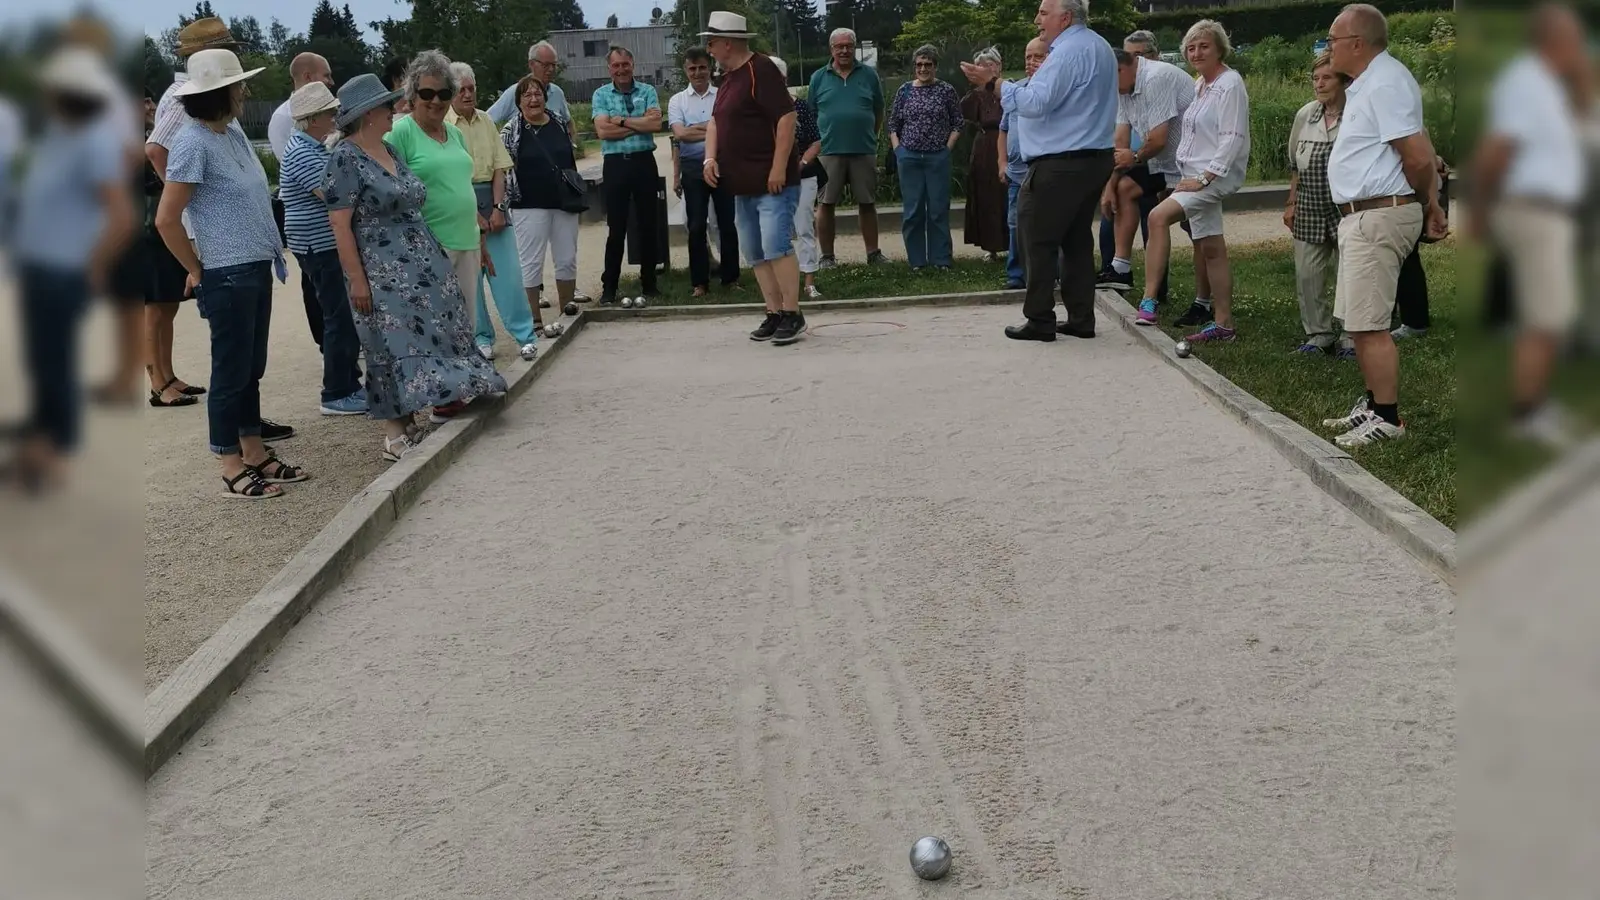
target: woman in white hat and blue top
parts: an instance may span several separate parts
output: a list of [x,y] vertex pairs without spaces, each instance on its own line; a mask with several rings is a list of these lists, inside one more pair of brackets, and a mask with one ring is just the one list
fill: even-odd
[[[244,82],[263,69],[243,71],[237,56],[227,49],[197,51],[188,61],[189,80],[173,93],[193,121],[183,126],[168,148],[165,184],[155,224],[165,244],[188,273],[186,283],[210,329],[212,371],[208,401],[209,446],[221,461],[225,498],[257,500],[282,496],[281,484],[308,480],[308,472],[274,457],[262,440],[260,381],[267,367],[274,274],[282,281],[286,273],[266,175],[252,145],[240,129],[229,127],[241,113],[248,90]],[[186,209],[194,240],[191,246],[181,218]]]
[[429,407],[459,406],[477,397],[506,392],[506,382],[476,350],[471,323],[466,315],[461,285],[442,246],[422,216],[428,188],[384,142],[394,121],[394,107],[402,92],[389,90],[375,75],[363,74],[347,82],[338,92],[340,107],[335,120],[342,136],[330,154],[322,187],[359,335],[366,352],[366,380],[369,415],[383,422],[383,459],[397,462],[414,446],[413,413]]
[[109,114],[121,96],[114,78],[98,55],[84,47],[61,50],[46,65],[40,77],[50,115],[22,183],[12,255],[18,267],[26,365],[31,389],[27,437],[10,473],[30,489],[54,486],[63,474],[66,459],[81,438],[82,400],[77,349],[78,327],[92,295],[107,284],[113,266],[136,232],[132,198],[127,189],[126,136],[117,117]]
[[289,102],[294,129],[286,141],[280,172],[279,196],[284,208],[284,226],[288,247],[308,277],[321,312],[323,369],[321,413],[330,416],[362,415],[369,412],[358,363],[360,348],[326,204],[321,189],[329,154],[325,143],[337,131],[334,122],[339,102],[325,83],[313,82],[295,91]]

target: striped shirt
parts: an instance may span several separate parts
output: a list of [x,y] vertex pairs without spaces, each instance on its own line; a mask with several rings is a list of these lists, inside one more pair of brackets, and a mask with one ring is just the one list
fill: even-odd
[[1138,58],[1135,81],[1130,93],[1119,94],[1117,124],[1130,126],[1132,149],[1137,150],[1146,135],[1163,124],[1169,124],[1163,151],[1145,160],[1148,170],[1154,174],[1178,175],[1177,151],[1183,136],[1183,115],[1195,98],[1195,80],[1183,70],[1169,63]]
[[329,157],[328,149],[304,132],[296,130],[291,133],[287,142],[279,177],[279,195],[284,207],[284,226],[289,249],[296,254],[325,252],[336,249],[325,203],[312,192],[320,189]]

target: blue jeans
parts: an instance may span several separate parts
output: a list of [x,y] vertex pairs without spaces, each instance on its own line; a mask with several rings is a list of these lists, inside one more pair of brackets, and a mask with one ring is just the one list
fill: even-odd
[[28,432],[48,438],[58,452],[69,453],[80,444],[83,409],[78,347],[79,327],[91,296],[86,271],[21,263],[20,272],[25,364],[30,382]]
[[356,394],[361,388],[361,371],[358,364],[360,345],[347,293],[343,270],[336,249],[317,252],[295,254],[302,271],[310,281],[321,315],[323,334],[320,342],[324,364],[321,397],[322,403],[330,403]]
[[951,266],[953,252],[949,221],[950,207],[951,156],[948,149],[926,153],[900,148],[896,151],[903,208],[902,232],[910,265],[915,269],[931,264],[939,266]]
[[796,185],[787,187],[779,193],[735,197],[735,216],[739,242],[748,265],[754,266],[778,260],[793,253],[793,235],[795,211],[798,205],[800,188]]
[[210,326],[212,370],[208,396],[209,448],[214,454],[232,455],[240,453],[239,438],[261,435],[260,379],[265,375],[269,342],[273,278],[272,261],[261,261],[205,270],[196,293],[197,310]]
[[522,282],[522,272],[514,229],[508,220],[505,228],[486,235],[486,248],[497,272],[492,278],[485,272],[481,275],[475,302],[475,342],[479,345],[492,345],[495,337],[493,323],[489,316],[486,295],[491,293],[505,329],[519,345],[538,342],[533,317]]
[[1017,219],[1018,197],[1021,185],[1019,180],[1008,180],[1007,221],[1010,241],[1006,268],[1007,284],[1025,284],[1025,269],[1017,241]]

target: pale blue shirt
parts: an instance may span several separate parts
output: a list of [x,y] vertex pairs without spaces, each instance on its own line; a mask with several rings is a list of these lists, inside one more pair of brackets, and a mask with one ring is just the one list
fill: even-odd
[[166,182],[194,185],[188,207],[198,255],[205,270],[256,262],[275,261],[281,257],[281,244],[273,214],[267,177],[248,137],[231,127],[220,135],[199,121],[192,121],[178,133],[169,150]]
[[106,217],[102,194],[106,187],[126,188],[131,182],[124,152],[126,144],[115,131],[115,121],[106,116],[70,129],[53,122],[34,149],[22,186],[14,236],[17,259],[65,270],[84,271],[104,229]]
[[[513,84],[500,94],[496,101],[487,111],[491,121],[501,127],[518,113],[516,93],[517,84]],[[566,122],[571,120],[571,113],[563,90],[553,82],[546,86],[546,108],[548,112]]]
[[1003,112],[1014,116],[1010,127],[1016,132],[1022,159],[1030,162],[1040,157],[1079,150],[1108,150],[1112,148],[1118,102],[1116,59],[1108,42],[1084,25],[1074,24],[1055,39],[1044,62],[1027,83],[1003,82],[1000,86]]

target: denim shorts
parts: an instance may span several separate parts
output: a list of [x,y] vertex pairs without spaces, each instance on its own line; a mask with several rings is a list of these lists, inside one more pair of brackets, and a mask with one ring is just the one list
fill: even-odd
[[796,185],[787,187],[780,193],[735,197],[736,225],[740,244],[747,263],[752,266],[782,258],[793,253],[794,216],[799,200],[800,187]]

